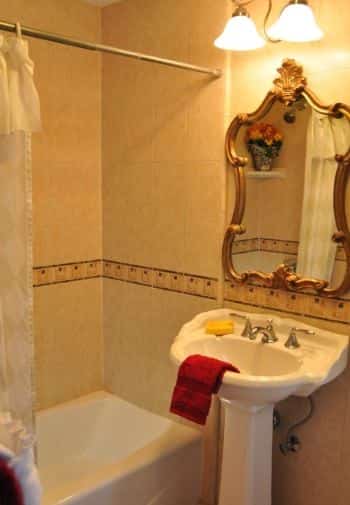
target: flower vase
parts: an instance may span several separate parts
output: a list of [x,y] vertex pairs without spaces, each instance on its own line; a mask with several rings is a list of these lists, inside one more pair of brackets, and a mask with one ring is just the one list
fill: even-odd
[[264,147],[254,144],[249,145],[249,149],[252,155],[255,170],[260,171],[271,171],[272,169],[272,164],[273,158],[267,154],[266,150]]

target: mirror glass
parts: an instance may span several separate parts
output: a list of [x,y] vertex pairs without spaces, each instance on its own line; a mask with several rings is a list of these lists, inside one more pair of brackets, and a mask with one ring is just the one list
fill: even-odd
[[333,207],[334,183],[337,167],[336,154],[346,154],[350,146],[350,125],[347,117],[335,118],[313,111],[301,95],[290,107],[278,101],[274,102],[268,113],[260,120],[241,126],[235,141],[236,154],[247,158],[248,162],[244,169],[247,184],[245,212],[243,222],[247,232],[236,237],[232,246],[233,263],[237,272],[253,271],[272,272],[281,264],[286,264],[301,277],[327,280],[330,287],[337,287],[344,277],[346,270],[344,249],[332,241],[332,236],[336,230]]

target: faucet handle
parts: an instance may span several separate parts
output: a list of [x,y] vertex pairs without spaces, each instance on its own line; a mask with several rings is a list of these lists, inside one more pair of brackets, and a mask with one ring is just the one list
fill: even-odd
[[296,327],[293,328],[295,332],[299,332],[310,335],[315,335],[315,331],[302,328],[294,328]]
[[295,349],[300,347],[300,344],[298,340],[297,335],[298,332],[310,335],[315,335],[315,331],[309,330],[302,328],[292,327],[290,331],[290,335],[285,343],[285,347]]
[[236,313],[230,313],[229,316],[239,318],[245,320],[245,325],[243,330],[242,331],[241,336],[245,338],[252,338],[253,332],[253,330],[251,322],[248,316],[243,315]]

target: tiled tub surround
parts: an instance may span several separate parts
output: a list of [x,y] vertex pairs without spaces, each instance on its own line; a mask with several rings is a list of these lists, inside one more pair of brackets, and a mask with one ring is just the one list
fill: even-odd
[[44,409],[98,390],[103,389],[103,339],[101,327],[102,311],[102,278],[89,278],[84,280],[67,281],[46,285],[34,288],[34,299],[35,361],[36,409]]
[[[34,287],[53,285],[97,278],[105,278],[200,297],[216,300],[219,293],[219,280],[214,278],[138,265],[132,265],[110,260],[89,260],[91,261],[36,267],[34,269]],[[312,317],[329,321],[334,321],[344,323],[350,323],[350,300],[345,298],[329,298],[317,296],[311,294],[297,293],[251,285],[238,286],[226,281],[224,291],[224,301],[241,303],[255,307],[269,308],[290,314]]]
[[[35,64],[35,81],[41,101],[42,130],[32,135],[33,221],[33,253],[35,265],[63,264],[72,260],[102,257],[101,231],[102,227],[101,208],[101,58],[100,54],[28,38],[30,56]],[[29,406],[33,396],[37,398],[37,405],[46,406],[92,391],[101,386],[102,372],[99,356],[102,339],[100,300],[100,279],[88,280],[83,289],[77,282],[34,290],[34,335],[35,341],[33,370],[35,390],[23,386],[24,403]],[[12,22],[19,21],[24,25],[93,42],[101,42],[101,10],[80,0],[15,0],[1,3],[1,18]],[[6,214],[2,213],[4,231],[9,223]],[[82,352],[85,359],[79,374],[80,360]],[[82,341],[78,342],[78,334]]]

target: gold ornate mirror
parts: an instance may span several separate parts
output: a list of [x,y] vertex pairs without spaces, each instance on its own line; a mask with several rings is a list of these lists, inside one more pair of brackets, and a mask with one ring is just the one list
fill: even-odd
[[268,287],[299,291],[309,291],[326,296],[337,296],[345,294],[350,288],[350,235],[349,231],[350,207],[350,108],[340,102],[330,106],[323,105],[309,89],[301,67],[294,60],[288,59],[283,62],[273,87],[255,112],[237,115],[229,126],[226,137],[226,155],[234,171],[235,185],[235,204],[232,218],[225,235],[223,246],[223,264],[227,278],[234,283],[252,283]]

